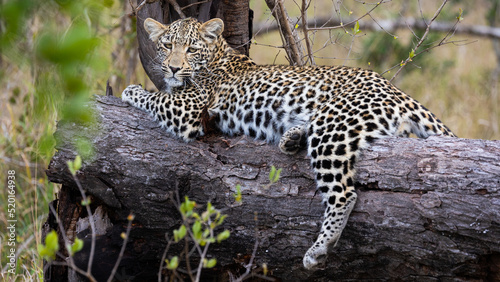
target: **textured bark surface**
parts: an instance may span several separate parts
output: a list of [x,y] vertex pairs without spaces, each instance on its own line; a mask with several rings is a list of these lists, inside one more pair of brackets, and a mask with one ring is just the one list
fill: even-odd
[[219,17],[223,19],[225,25],[223,35],[229,45],[239,51],[240,53],[248,55],[250,46],[250,39],[252,36],[252,26],[253,14],[249,6],[249,1],[236,0],[223,0],[220,11]]
[[[302,267],[302,257],[319,232],[323,211],[320,195],[315,193],[315,186],[308,159],[304,152],[292,157],[281,153],[278,148],[242,137],[229,138],[215,135],[190,144],[171,138],[145,113],[121,102],[118,98],[98,96],[93,104],[99,121],[91,128],[61,122],[55,135],[58,140],[57,151],[47,171],[51,181],[63,184],[59,202],[59,216],[64,219],[66,232],[82,237],[88,230],[69,224],[85,217],[84,209],[79,209],[78,192],[65,163],[76,155],[72,142],[78,138],[88,137],[96,148],[93,160],[86,160],[78,176],[87,193],[93,196],[93,210],[100,206],[99,216],[110,222],[99,232],[95,274],[105,277],[113,265],[122,242],[118,235],[125,230],[126,216],[132,211],[136,217],[123,262],[118,273],[137,280],[156,280],[160,258],[166,244],[165,233],[170,234],[180,223],[179,214],[169,198],[178,190],[181,198],[186,195],[200,204],[210,201],[228,216],[223,226],[231,231],[231,237],[221,244],[212,244],[209,253],[218,259],[219,264],[209,275],[222,275],[250,257],[256,238],[260,241],[255,260],[257,264],[267,263],[271,275],[284,281],[323,281],[353,279],[375,279],[432,280],[453,278],[489,281],[500,280],[500,141],[471,140],[446,138],[413,139],[393,138],[378,141],[365,151],[357,166],[358,200],[338,245],[331,252],[324,268],[310,273]],[[279,182],[267,188],[269,170],[272,165],[283,169]],[[243,204],[235,207],[233,195],[236,184],[242,184]],[[76,258],[82,266],[89,252],[84,249]],[[52,267],[45,274],[62,270]],[[169,255],[175,255],[175,247]]]
[[[144,69],[150,79],[159,90],[166,88],[163,75],[160,71],[155,71],[155,66],[158,62],[154,60],[156,56],[156,45],[149,39],[149,35],[144,28],[144,21],[148,18],[152,18],[160,22],[164,22],[164,14],[168,14],[160,1],[144,5],[137,13],[136,18],[136,28],[139,56]],[[139,5],[143,0],[137,0]]]
[[[252,14],[249,7],[249,0],[216,0],[202,1],[178,0],[177,2],[183,14],[187,17],[197,18],[199,21],[204,22],[212,18],[218,17],[224,21],[225,29],[223,35],[229,45],[244,54],[248,55],[252,33]],[[145,4],[137,13],[137,34],[139,53],[142,64],[148,76],[156,87],[160,90],[165,88],[165,84],[163,74],[155,64],[161,63],[154,60],[156,56],[156,46],[149,38],[148,34],[143,27],[145,19],[152,18],[160,22],[168,24],[181,18],[181,17],[169,3],[167,0],[160,0]],[[145,0],[137,0],[138,5]]]

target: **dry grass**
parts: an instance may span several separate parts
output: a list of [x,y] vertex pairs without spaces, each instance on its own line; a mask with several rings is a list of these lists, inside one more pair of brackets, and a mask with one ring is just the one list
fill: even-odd
[[[17,66],[9,63],[4,60],[5,72],[10,74],[1,81],[2,85],[0,100],[0,172],[2,183],[6,183],[7,173],[10,169],[15,171],[17,191],[16,203],[16,232],[17,238],[16,250],[19,255],[17,266],[17,275],[13,276],[3,273],[6,269],[6,256],[8,251],[6,226],[8,222],[7,206],[3,204],[0,213],[0,251],[2,255],[2,279],[36,281],[41,280],[42,270],[41,260],[37,256],[36,246],[40,241],[41,235],[40,230],[48,211],[48,203],[53,200],[57,187],[46,179],[44,171],[48,164],[47,160],[36,156],[36,143],[44,133],[53,131],[54,124],[48,124],[42,125],[37,122],[36,117],[29,114],[33,106],[33,88],[30,75],[25,75],[30,72],[29,66]],[[0,202],[7,203],[7,187],[2,187],[0,195]]]

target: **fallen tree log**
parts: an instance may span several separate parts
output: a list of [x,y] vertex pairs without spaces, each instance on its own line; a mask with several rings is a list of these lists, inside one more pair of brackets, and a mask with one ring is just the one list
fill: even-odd
[[[218,259],[217,268],[204,271],[206,277],[222,279],[229,270],[235,271],[251,257],[257,239],[258,243],[254,259],[256,265],[267,264],[270,276],[285,281],[313,280],[322,281],[357,279],[376,279],[432,280],[452,278],[467,280],[500,280],[500,141],[432,138],[427,139],[393,138],[378,141],[365,151],[357,166],[358,201],[337,247],[332,250],[323,269],[307,272],[302,266],[302,257],[319,232],[323,211],[320,194],[316,194],[312,172],[305,152],[292,156],[281,154],[278,148],[242,137],[211,136],[189,144],[169,137],[147,114],[128,105],[113,97],[97,96],[90,106],[95,108],[98,122],[90,127],[60,122],[56,131],[57,151],[47,171],[50,181],[63,184],[56,207],[64,229],[60,231],[53,217],[49,217],[44,230],[54,229],[67,234],[69,238],[85,238],[85,248],[74,257],[78,265],[86,266],[90,246],[87,214],[80,204],[80,193],[65,164],[76,156],[73,140],[86,137],[94,145],[95,155],[85,161],[77,176],[84,189],[92,198],[92,209],[98,224],[93,274],[100,279],[105,279],[110,273],[122,244],[120,233],[125,231],[129,212],[135,216],[126,250],[115,278],[121,280],[156,281],[160,260],[166,245],[165,234],[171,235],[180,223],[180,216],[172,201],[176,192],[201,204],[209,202],[228,215],[223,227],[231,231],[230,239],[210,246],[209,255]],[[69,277],[66,267],[52,265],[45,270],[45,279]],[[272,165],[283,169],[279,182],[269,186],[268,174]],[[242,186],[243,203],[236,206],[233,195],[237,184]],[[177,254],[174,247],[166,257]]]

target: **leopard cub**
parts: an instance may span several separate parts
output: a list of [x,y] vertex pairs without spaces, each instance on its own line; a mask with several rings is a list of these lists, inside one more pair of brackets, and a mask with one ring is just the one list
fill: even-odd
[[394,86],[387,80],[373,71],[341,66],[307,66],[257,65],[247,56],[239,54],[228,45],[221,35],[224,27],[222,20],[214,19],[201,23],[194,19],[188,18],[164,25],[152,19],[146,19],[144,27],[157,47],[157,61],[163,73],[167,88],[163,91],[151,93],[136,85],[130,85],[122,92],[122,99],[134,106],[147,111],[170,133],[188,142],[204,134],[202,123],[202,112],[206,109],[210,117],[214,118],[218,128],[224,133],[230,135],[243,134],[272,143],[277,143],[284,153],[293,154],[306,147],[316,178],[317,187],[321,193],[325,207],[324,220],[319,235],[303,258],[304,267],[311,270],[326,258],[328,247],[336,244],[345,226],[356,201],[357,195],[354,189],[354,165],[362,149],[378,138],[389,136],[407,136],[412,132],[423,139],[431,135],[454,136],[452,132],[426,108]]

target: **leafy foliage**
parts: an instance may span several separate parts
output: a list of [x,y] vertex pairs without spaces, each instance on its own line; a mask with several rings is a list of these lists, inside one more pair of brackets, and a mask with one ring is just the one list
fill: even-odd
[[[183,222],[179,228],[173,231],[173,242],[178,243],[183,241],[187,249],[189,244],[194,244],[194,249],[198,250],[198,254],[201,258],[197,270],[193,273],[196,273],[196,277],[192,276],[192,273],[189,274],[192,281],[199,281],[202,268],[212,268],[218,263],[216,258],[207,259],[206,256],[209,245],[213,243],[220,243],[230,237],[230,230],[224,230],[217,234],[216,229],[223,224],[226,217],[209,202],[207,203],[206,210],[200,213],[197,209],[198,206],[196,202],[191,200],[186,196],[183,202],[179,206],[179,210],[181,214]],[[175,275],[183,257],[185,257],[185,263],[190,270],[191,262],[191,253],[185,250],[182,254],[173,256],[169,259],[165,259],[165,268],[172,271]],[[167,247],[168,250],[172,240]]]
[[56,254],[60,247],[59,248],[59,243],[57,234],[53,229],[52,231],[48,233],[45,239],[45,243],[44,245],[42,244],[38,245],[38,252],[42,258],[47,259],[45,260],[51,261],[55,259],[56,258]]
[[[91,124],[94,114],[83,106],[98,86],[99,80],[108,77],[107,72],[109,61],[101,50],[109,33],[103,33],[104,14],[109,14],[109,7],[115,5],[115,1],[86,0],[74,1],[3,0],[0,4],[0,80],[4,95],[0,101],[0,171],[16,170],[17,186],[17,243],[27,246],[17,259],[16,275],[23,275],[23,279],[32,280],[43,270],[41,257],[52,258],[58,242],[52,235],[46,237],[46,242],[40,242],[40,224],[45,220],[49,202],[53,200],[58,188],[55,184],[49,182],[43,172],[54,152],[56,141],[53,136],[57,120],[64,119],[80,123]],[[84,158],[92,155],[92,149],[88,140],[75,139],[75,143]],[[80,242],[76,241],[72,244],[70,252],[74,253],[81,248]],[[0,202],[6,203],[4,196],[0,194]],[[0,212],[0,218],[4,218],[4,208]],[[1,220],[0,229],[5,224]],[[2,265],[6,262],[2,256]],[[12,276],[13,280],[20,276]]]

